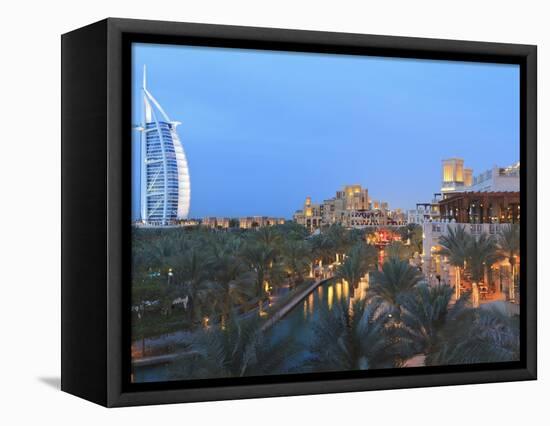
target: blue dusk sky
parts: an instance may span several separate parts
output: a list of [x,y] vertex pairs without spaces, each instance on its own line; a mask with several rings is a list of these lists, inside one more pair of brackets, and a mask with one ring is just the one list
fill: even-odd
[[[147,65],[147,86],[171,118],[182,123],[177,129],[188,159],[191,181],[191,217],[220,216],[230,217],[260,215],[290,218],[309,194],[315,203],[331,197],[345,184],[360,184],[368,188],[371,199],[387,201],[391,208],[413,209],[417,202],[429,202],[440,187],[442,158],[464,157],[465,167],[473,167],[475,175],[495,165],[505,166],[519,160],[519,66],[509,65],[320,54],[145,44],[134,44],[133,49],[133,124],[139,124],[142,115],[141,87],[143,64]],[[133,133],[133,218],[139,216],[139,132]]]

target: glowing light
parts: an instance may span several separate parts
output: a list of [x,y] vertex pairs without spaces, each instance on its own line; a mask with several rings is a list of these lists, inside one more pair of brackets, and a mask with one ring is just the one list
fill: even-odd
[[327,297],[327,301],[329,310],[333,309],[332,308],[333,302],[333,286],[329,286],[328,288]]
[[342,284],[343,292],[344,299],[347,299],[349,295],[350,286],[349,283],[345,280],[343,280],[343,286]]
[[340,282],[339,281],[336,285],[336,298],[339,300],[341,300],[342,294],[342,283]]

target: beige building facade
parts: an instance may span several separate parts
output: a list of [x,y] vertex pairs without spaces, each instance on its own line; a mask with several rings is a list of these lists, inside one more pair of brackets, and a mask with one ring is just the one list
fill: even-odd
[[304,226],[312,231],[323,226],[329,226],[337,223],[349,228],[362,228],[368,226],[401,225],[406,224],[406,217],[400,209],[390,210],[387,202],[370,200],[368,190],[357,184],[345,186],[340,190],[336,192],[335,196],[318,204],[312,203],[311,197],[306,197],[303,208],[295,213],[293,217],[294,221]]
[[243,217],[239,218],[239,227],[242,229],[248,229],[255,228],[259,227],[272,226],[285,223],[285,218],[278,218],[262,216],[253,216],[251,217]]
[[263,216],[252,216],[250,217],[231,218],[227,217],[207,217],[203,218],[201,224],[206,227],[213,229],[227,229],[231,227],[231,222],[232,220],[237,222],[240,229],[251,229],[260,227],[271,226],[285,223],[285,218],[278,218]]

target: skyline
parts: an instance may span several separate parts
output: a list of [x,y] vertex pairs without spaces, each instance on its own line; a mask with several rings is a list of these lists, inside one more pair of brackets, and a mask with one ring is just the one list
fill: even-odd
[[[143,65],[147,64],[149,86],[172,119],[183,122],[178,131],[188,158],[193,190],[189,217],[222,216],[273,216],[290,218],[308,195],[317,202],[329,198],[345,184],[360,184],[368,189],[372,199],[388,201],[391,208],[411,209],[418,202],[428,201],[439,189],[441,178],[441,159],[461,156],[476,175],[496,165],[506,166],[519,160],[519,66],[505,65],[248,50],[238,49],[150,45],[133,45],[133,123],[138,123],[142,111],[138,95]],[[139,177],[139,135],[133,131],[132,218],[138,215]]]

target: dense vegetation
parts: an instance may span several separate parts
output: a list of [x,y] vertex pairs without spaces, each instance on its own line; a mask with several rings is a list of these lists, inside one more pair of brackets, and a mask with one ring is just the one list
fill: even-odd
[[136,340],[178,330],[190,330],[208,321],[209,325],[225,323],[231,314],[242,315],[255,310],[263,311],[269,308],[271,296],[283,287],[292,291],[312,280],[309,276],[314,265],[334,262],[338,256],[353,250],[366,254],[365,260],[373,267],[376,261],[375,250],[365,243],[363,231],[348,231],[337,225],[332,226],[319,235],[310,236],[305,228],[292,222],[281,225],[250,230],[233,229],[229,231],[221,231],[204,228],[134,229],[133,241],[132,276],[133,334]]
[[496,237],[494,237],[482,232],[478,237],[467,233],[463,225],[448,229],[448,233],[440,238],[439,244],[441,248],[439,254],[447,257],[449,264],[456,267],[458,271],[457,282],[457,296],[459,296],[460,290],[461,277],[466,275],[472,284],[474,289],[473,301],[475,306],[479,305],[478,295],[476,294],[477,286],[482,280],[485,274],[491,275],[491,265],[503,260],[507,261],[511,267],[511,283],[508,296],[509,300],[516,300],[518,291],[516,265],[520,247],[520,237],[519,224],[510,224],[502,227]]
[[[135,229],[133,253],[133,335],[136,340],[173,331],[187,330],[191,334],[180,357],[170,365],[170,375],[175,379],[215,377],[232,377],[312,371],[332,371],[400,367],[409,365],[410,359],[421,358],[420,365],[442,365],[516,360],[519,356],[519,320],[494,307],[477,307],[470,292],[463,293],[457,301],[453,300],[454,289],[445,284],[428,286],[418,267],[410,265],[409,259],[422,248],[418,227],[408,226],[398,230],[401,240],[387,245],[384,264],[378,265],[378,249],[366,242],[372,239],[364,231],[350,230],[334,225],[310,236],[303,227],[290,222],[283,225],[247,230],[214,231],[199,227],[191,229]],[[321,308],[320,319],[313,324],[314,340],[306,345],[291,335],[274,340],[264,328],[265,321],[278,307],[271,305],[272,297],[284,289],[288,292],[275,303],[284,304],[292,294],[306,287],[311,281],[310,275],[315,265],[335,265],[334,279],[345,281],[349,287],[350,298],[340,300],[330,309]],[[515,259],[517,252],[514,239],[519,243],[519,234],[511,226],[494,239],[486,235],[473,239],[460,228],[442,242],[442,252],[472,280],[479,279],[485,267],[500,259]],[[365,298],[354,297],[354,292],[363,276],[369,272],[371,281]]]

